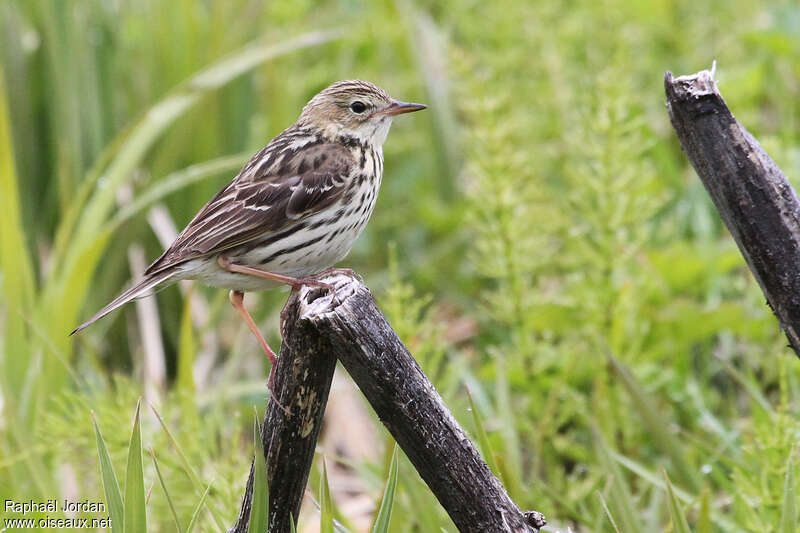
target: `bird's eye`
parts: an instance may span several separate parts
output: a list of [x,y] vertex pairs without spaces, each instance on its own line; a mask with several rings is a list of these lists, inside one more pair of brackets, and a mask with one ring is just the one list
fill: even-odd
[[353,101],[355,102],[351,103],[350,108],[353,112],[358,114],[362,113],[367,109],[367,105],[363,102],[359,101]]

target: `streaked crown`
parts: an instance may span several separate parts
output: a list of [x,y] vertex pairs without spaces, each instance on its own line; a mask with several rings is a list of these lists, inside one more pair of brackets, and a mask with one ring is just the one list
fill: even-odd
[[393,115],[424,109],[425,105],[399,102],[391,98],[387,92],[372,83],[361,80],[344,80],[333,84],[316,95],[304,108],[299,119],[298,123],[318,129],[322,135],[334,139],[343,136],[354,137],[365,143],[379,146],[383,144],[390,127]]

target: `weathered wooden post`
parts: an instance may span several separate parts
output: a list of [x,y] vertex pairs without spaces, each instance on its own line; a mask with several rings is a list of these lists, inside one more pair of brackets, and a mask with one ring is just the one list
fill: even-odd
[[[304,288],[290,298],[284,313],[283,343],[276,373],[276,392],[280,404],[287,408],[288,414],[271,401],[262,430],[270,488],[270,533],[288,533],[290,515],[296,519],[309,471],[336,360],[341,361],[376,412],[462,533],[534,532],[545,524],[544,515],[535,511],[523,512],[515,505],[443,402],[436,390],[378,309],[368,289],[358,280],[342,272],[334,272],[321,280],[336,287],[335,293],[320,288]],[[252,471],[238,523],[230,531],[234,533],[246,533],[252,494]]]
[[735,119],[718,90],[711,71],[705,70],[692,75],[674,77],[670,71],[665,73],[665,86],[669,115],[682,147],[692,163],[762,290],[796,354],[800,357],[800,202],[794,190],[777,165],[747,130]]

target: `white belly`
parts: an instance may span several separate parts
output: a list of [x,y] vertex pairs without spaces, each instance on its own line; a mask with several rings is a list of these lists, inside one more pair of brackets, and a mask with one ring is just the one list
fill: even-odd
[[[249,266],[268,272],[299,278],[313,276],[341,261],[349,252],[366,225],[376,202],[379,184],[365,180],[347,205],[338,202],[321,212],[305,218],[294,226],[282,230],[286,236],[253,249],[242,247],[231,249],[225,254],[232,262]],[[189,261],[180,266],[180,279],[195,279],[211,286],[247,291],[257,291],[281,286],[278,282],[253,276],[229,272],[219,267],[216,255]],[[275,234],[265,236],[261,240],[269,240]]]

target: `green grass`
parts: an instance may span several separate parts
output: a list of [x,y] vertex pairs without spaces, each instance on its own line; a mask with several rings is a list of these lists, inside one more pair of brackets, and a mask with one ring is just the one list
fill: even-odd
[[[221,530],[236,518],[252,452],[251,412],[266,396],[264,360],[220,292],[197,286],[185,294],[172,287],[157,296],[167,383],[153,382],[144,370],[153,360],[132,305],[73,339],[66,333],[121,290],[132,275],[128,252],[135,243],[152,259],[162,250],[149,209],[164,206],[179,229],[264,143],[293,121],[308,98],[334,80],[355,77],[373,80],[400,98],[431,104],[428,111],[396,123],[385,147],[386,173],[374,218],[345,264],[361,272],[397,330],[521,508],[545,512],[555,531],[789,531],[797,529],[796,439],[800,412],[800,364],[790,351],[754,280],[674,138],[664,107],[662,72],[690,73],[718,62],[719,87],[735,114],[764,145],[795,184],[800,186],[800,88],[797,68],[800,10],[791,2],[728,1],[577,2],[351,1],[70,2],[9,0],[0,8],[0,499],[61,499],[67,486],[82,499],[115,499],[138,499],[141,478],[150,530]],[[381,513],[381,531],[454,531],[454,527],[402,454],[392,463],[393,441],[383,432],[375,443],[383,463],[354,465],[376,506],[394,478],[392,511]],[[273,345],[278,343],[277,317],[285,292],[248,296],[248,305]],[[159,415],[141,409],[138,457],[127,463],[134,406],[144,393]],[[342,523],[334,483],[326,514]],[[307,509],[297,531],[320,519]],[[312,471],[310,487],[321,487],[321,465]],[[153,450],[153,461],[141,461],[142,449]]]
[[267,468],[264,457],[263,438],[259,428],[260,424],[258,414],[259,413],[255,412],[253,437],[254,441],[254,478],[252,500],[252,504],[248,526],[248,532],[256,533],[267,530],[269,519],[269,497],[267,477]]

